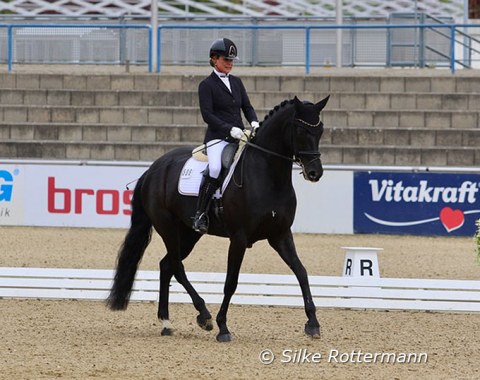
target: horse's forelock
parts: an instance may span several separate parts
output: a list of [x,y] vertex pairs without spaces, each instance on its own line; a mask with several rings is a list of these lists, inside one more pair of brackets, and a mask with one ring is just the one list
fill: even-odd
[[305,101],[302,102],[302,107],[298,108],[296,117],[310,124],[315,125],[318,123],[319,119],[319,114],[320,112],[315,104],[311,102]]

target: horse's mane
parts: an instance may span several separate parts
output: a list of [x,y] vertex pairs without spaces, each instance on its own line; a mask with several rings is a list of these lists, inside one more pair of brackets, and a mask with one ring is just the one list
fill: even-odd
[[274,115],[280,110],[285,108],[286,105],[293,104],[294,100],[293,99],[289,99],[281,102],[280,104],[275,106],[272,110],[270,110],[268,114],[266,114],[263,121],[261,121],[260,125],[262,125],[270,118]]

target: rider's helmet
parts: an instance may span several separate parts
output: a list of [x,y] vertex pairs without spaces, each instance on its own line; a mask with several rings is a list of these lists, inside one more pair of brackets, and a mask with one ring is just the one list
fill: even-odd
[[226,38],[222,38],[214,41],[211,46],[210,51],[210,58],[217,55],[222,56],[228,59],[237,59],[237,48],[235,44],[230,39]]

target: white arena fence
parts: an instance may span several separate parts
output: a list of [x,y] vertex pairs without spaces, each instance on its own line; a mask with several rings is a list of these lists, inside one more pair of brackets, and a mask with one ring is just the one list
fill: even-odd
[[[379,278],[310,276],[309,280],[316,307],[331,308],[401,310],[417,310],[447,312],[480,312],[480,281],[466,280],[380,278]],[[114,272],[110,270],[90,269],[1,267],[0,272],[0,298],[104,300],[107,296],[112,283]],[[304,305],[297,279],[292,275],[264,274],[241,274],[237,290],[232,300],[232,304],[299,307]],[[194,286],[207,303],[218,304],[222,302],[225,273],[188,272],[187,275]],[[135,301],[154,301],[158,299],[159,271],[138,271],[131,299]],[[178,303],[191,303],[190,298],[181,285],[173,281],[170,290],[170,301]]]
[[[152,5],[156,4],[158,8],[157,12],[160,16],[179,17],[203,16],[208,17],[226,17],[234,15],[240,15],[254,17],[262,17],[268,15],[278,15],[286,17],[296,17],[310,14],[320,17],[335,17],[338,0],[318,0],[314,1],[302,0],[278,0],[274,2],[255,0],[230,1],[226,0],[204,0],[200,2],[194,2],[187,0],[154,1],[150,0],[76,0],[62,1],[40,0],[10,0],[0,2],[0,11],[22,16],[37,16],[47,14],[53,14],[71,16],[83,16],[98,15],[109,17],[117,17],[128,15],[150,17]],[[466,2],[462,0],[422,0],[413,2],[403,1],[390,1],[380,2],[357,0],[342,1],[343,14],[348,15],[359,15],[363,17],[387,16],[392,12],[425,12],[437,14],[448,14],[460,19],[464,15]]]

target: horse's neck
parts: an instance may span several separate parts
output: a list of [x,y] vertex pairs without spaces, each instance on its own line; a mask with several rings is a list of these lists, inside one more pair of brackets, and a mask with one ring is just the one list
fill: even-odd
[[265,149],[264,151],[256,151],[255,160],[264,163],[257,166],[264,166],[264,174],[262,174],[262,180],[275,183],[277,185],[281,183],[290,182],[291,178],[293,150],[286,143],[289,139],[285,137],[289,132],[289,125],[290,121],[288,117],[268,119],[269,123],[262,126],[255,140],[255,144]]
[[291,157],[293,153],[292,147],[287,146],[285,137],[289,132],[289,124],[293,116],[291,110],[286,109],[282,111],[277,111],[279,113],[268,119],[261,128],[257,136],[255,143],[262,147],[278,154]]

